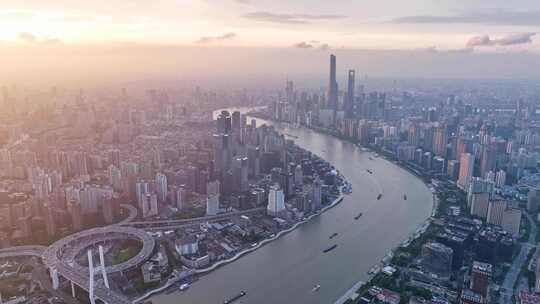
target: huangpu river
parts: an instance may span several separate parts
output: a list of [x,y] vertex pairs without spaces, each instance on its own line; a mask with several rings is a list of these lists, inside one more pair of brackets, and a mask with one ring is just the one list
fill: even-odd
[[[293,136],[295,143],[327,160],[339,170],[352,185],[353,193],[346,196],[340,204],[278,239],[200,278],[187,291],[156,295],[150,299],[155,304],[218,304],[244,290],[248,294],[236,302],[240,303],[268,304],[283,303],[308,304],[317,303],[332,303],[360,279],[366,282],[370,268],[424,223],[432,211],[433,195],[423,181],[395,164],[382,158],[374,157],[373,153],[364,151],[352,144],[329,135],[318,133],[309,129],[257,119],[257,125],[264,123],[272,125],[280,132]],[[338,248],[327,253],[322,251],[334,243]],[[311,291],[316,284],[321,286],[318,291]],[[361,212],[363,216],[356,221],[354,217]],[[328,239],[334,233],[339,233],[334,239]],[[373,174],[368,173],[366,169],[372,170]],[[376,200],[381,192],[382,198]],[[402,197],[407,194],[407,201]]]

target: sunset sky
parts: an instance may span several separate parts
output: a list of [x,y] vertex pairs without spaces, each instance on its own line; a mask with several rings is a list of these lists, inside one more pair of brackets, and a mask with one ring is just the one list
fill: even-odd
[[397,1],[393,0],[362,1],[344,0],[298,0],[294,1],[252,0],[99,0],[90,1],[69,0],[0,0],[0,40],[2,44],[19,44],[52,45],[130,43],[169,45],[237,46],[256,47],[293,47],[311,49],[324,48],[401,49],[435,48],[441,50],[503,51],[516,50],[540,51],[540,42],[535,33],[540,30],[540,1],[534,0],[511,1],[495,0],[490,1],[422,0]]
[[280,83],[287,77],[301,79],[316,78],[312,85],[326,84],[329,53],[338,55],[338,67],[340,78],[350,67],[372,77],[483,78],[540,79],[540,10],[539,0],[406,0],[301,0],[291,1],[267,0],[0,0],[0,82],[29,83],[34,85],[102,83],[152,78],[184,79],[188,78],[207,79],[211,78],[266,81],[271,78]]

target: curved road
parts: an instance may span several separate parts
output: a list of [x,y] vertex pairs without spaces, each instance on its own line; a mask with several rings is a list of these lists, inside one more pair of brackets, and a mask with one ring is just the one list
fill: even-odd
[[[97,228],[82,231],[64,238],[54,243],[43,252],[42,259],[46,267],[50,269],[56,269],[60,275],[86,290],[89,290],[89,274],[87,269],[77,265],[75,261],[70,260],[69,256],[74,256],[69,251],[65,253],[66,248],[79,250],[90,244],[94,244],[101,241],[110,240],[120,238],[131,238],[138,239],[143,243],[143,247],[137,255],[126,262],[116,265],[106,267],[107,273],[112,273],[126,270],[141,264],[151,256],[156,241],[143,230],[129,227],[123,227],[112,225],[107,227]],[[102,286],[97,279],[94,291],[96,298],[100,299],[107,303],[130,303],[131,301],[121,294],[108,289]]]
[[[19,246],[2,249],[0,249],[0,258],[6,258],[24,256],[31,256],[41,258],[46,267],[56,269],[60,275],[67,278],[75,284],[86,290],[89,288],[88,272],[73,268],[64,261],[56,259],[58,250],[63,246],[74,240],[79,236],[83,236],[96,231],[125,232],[135,235],[143,239],[143,249],[137,256],[122,264],[127,265],[133,261],[140,262],[142,256],[147,257],[150,253],[149,248],[154,246],[154,239],[146,234],[143,230],[125,227],[116,227],[116,225],[126,224],[136,218],[137,214],[137,209],[130,205],[124,203],[121,207],[127,209],[129,213],[127,218],[120,222],[107,227],[86,230],[66,237],[56,242],[49,247],[41,246]],[[95,297],[109,303],[131,303],[131,301],[122,295],[108,289],[100,285],[99,281],[96,280]],[[41,279],[45,279],[43,275]]]
[[113,224],[114,225],[122,225],[127,224],[133,221],[134,221],[138,214],[137,208],[132,205],[128,204],[122,204],[119,206],[127,210],[128,210],[128,217],[121,221],[117,223]]

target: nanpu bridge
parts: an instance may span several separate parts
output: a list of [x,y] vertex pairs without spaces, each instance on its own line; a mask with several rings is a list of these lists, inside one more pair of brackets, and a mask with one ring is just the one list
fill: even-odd
[[143,230],[130,227],[123,227],[114,225],[107,227],[90,229],[69,236],[54,243],[43,252],[42,259],[44,264],[50,270],[51,278],[53,282],[53,288],[58,288],[59,276],[63,277],[72,283],[86,290],[96,298],[108,304],[117,303],[132,303],[129,299],[111,290],[102,281],[98,281],[92,285],[90,272],[88,268],[78,264],[75,258],[77,256],[87,248],[94,245],[119,240],[133,239],[142,243],[142,249],[133,257],[127,261],[116,265],[106,266],[104,270],[104,277],[108,274],[112,274],[139,267],[152,256],[155,245],[155,240]]
[[[15,258],[25,256],[40,258],[49,271],[53,289],[58,289],[61,277],[70,282],[72,296],[76,298],[75,285],[89,293],[92,304],[96,299],[108,304],[130,304],[134,302],[120,293],[110,289],[108,282],[107,275],[124,272],[141,267],[152,255],[156,246],[154,238],[145,230],[165,230],[225,220],[242,215],[250,215],[265,212],[266,208],[258,208],[190,219],[176,220],[133,221],[137,215],[137,209],[130,205],[121,205],[129,213],[125,220],[109,226],[85,230],[68,236],[57,241],[48,247],[42,246],[22,246],[0,249],[0,258]],[[140,251],[130,259],[119,264],[105,266],[103,255],[103,248],[99,248],[100,258],[100,265],[93,267],[91,253],[88,252],[89,263],[92,267],[79,264],[77,260],[90,248],[113,242],[119,240],[133,240],[142,243]],[[100,273],[104,277],[100,280],[93,280]]]
[[[42,246],[19,246],[0,249],[0,259],[7,258],[30,257],[40,258],[49,271],[53,289],[59,289],[60,276],[70,282],[72,295],[75,298],[75,285],[89,292],[91,296],[91,302],[94,303],[96,299],[108,304],[129,304],[133,302],[123,295],[108,288],[107,275],[130,270],[139,267],[152,256],[155,246],[155,240],[146,231],[132,227],[126,227],[122,226],[135,219],[137,215],[137,209],[130,205],[122,205],[128,212],[128,217],[119,223],[104,227],[85,230],[68,236],[59,240],[48,247]],[[104,266],[102,249],[100,247],[101,265],[93,268],[92,277],[89,268],[77,263],[76,257],[85,253],[84,251],[93,246],[117,240],[126,240],[129,239],[142,243],[142,248],[135,256],[120,264]],[[95,271],[103,273],[103,280],[94,281]]]

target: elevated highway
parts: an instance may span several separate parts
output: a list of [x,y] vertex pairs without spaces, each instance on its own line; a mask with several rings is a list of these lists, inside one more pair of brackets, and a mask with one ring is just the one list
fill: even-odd
[[255,214],[267,211],[265,207],[260,207],[246,210],[224,213],[213,216],[207,216],[189,219],[173,220],[160,220],[140,221],[130,222],[119,224],[122,226],[131,226],[147,230],[161,230],[172,229],[196,225],[207,222],[216,222],[229,219],[236,216],[245,215]]
[[[62,276],[76,285],[88,291],[90,288],[90,275],[87,268],[78,264],[75,258],[78,253],[93,245],[112,241],[120,239],[133,239],[142,242],[142,249],[133,257],[127,261],[116,265],[110,265],[105,267],[106,274],[110,274],[125,271],[133,268],[138,267],[151,257],[155,246],[155,240],[143,230],[130,227],[111,226],[86,230],[69,236],[54,243],[43,251],[42,260],[46,267],[50,269],[51,275],[53,282],[58,282],[58,275]],[[129,299],[118,293],[107,288],[97,280],[94,290],[95,297],[108,304],[119,303],[132,303]]]
[[17,246],[8,248],[2,249],[0,249],[0,259],[5,258],[14,258],[22,256],[31,256],[41,258],[43,253],[46,249],[48,247],[42,246]]

